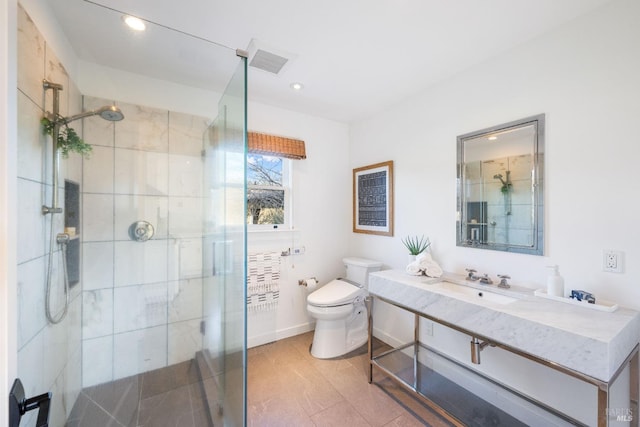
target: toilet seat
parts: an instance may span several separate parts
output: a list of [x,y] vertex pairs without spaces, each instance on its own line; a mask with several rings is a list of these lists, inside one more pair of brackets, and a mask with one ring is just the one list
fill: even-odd
[[352,304],[357,298],[363,296],[365,291],[361,288],[341,279],[335,279],[324,286],[308,295],[307,300],[308,304],[317,307],[335,307]]
[[343,262],[346,269],[346,276],[331,281],[308,295],[306,307],[310,322],[315,322],[313,341],[310,351],[312,356],[319,359],[326,359],[338,357],[358,348],[365,344],[368,340],[369,318],[368,304],[366,302],[368,295],[368,273],[380,270],[382,263],[375,261],[358,258],[344,258]]

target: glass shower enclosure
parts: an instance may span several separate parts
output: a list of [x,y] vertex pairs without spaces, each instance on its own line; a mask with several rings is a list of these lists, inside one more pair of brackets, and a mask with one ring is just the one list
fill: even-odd
[[204,311],[206,326],[204,335],[203,352],[214,372],[218,372],[217,392],[222,397],[218,412],[223,420],[223,425],[235,426],[246,425],[246,236],[245,212],[246,208],[246,58],[239,65],[219,103],[219,115],[210,128],[205,139],[205,169],[208,173],[208,198],[205,209],[205,218],[213,222],[206,222],[203,240],[205,271],[212,271],[204,278],[203,295]]
[[[246,266],[245,181],[247,84],[244,53],[149,21],[143,35],[123,30],[123,12],[82,0],[49,1],[27,3],[19,8],[19,110],[19,158],[42,158],[42,167],[24,167],[18,172],[20,212],[18,228],[25,246],[18,248],[19,330],[18,372],[28,396],[52,391],[50,426],[127,425],[237,426],[246,424]],[[43,78],[61,85],[61,116],[70,116],[111,104],[123,111],[124,119],[115,123],[88,116],[72,125],[93,150],[88,158],[73,154],[59,163],[59,198],[62,206],[71,192],[77,204],[72,215],[31,213],[31,206],[47,205],[52,192],[51,167],[53,156],[50,138],[36,132],[43,114],[51,108],[51,100],[41,84]],[[48,255],[44,250],[51,226],[56,234],[73,229],[74,252],[67,270],[75,272],[70,282],[68,313],[59,324],[48,323],[44,315],[43,273]],[[61,313],[64,298],[62,247],[55,247],[51,299],[56,314]],[[57,57],[55,35],[63,32],[82,69],[82,84],[66,71],[65,57]],[[35,414],[28,414],[21,425],[35,424]],[[109,34],[96,44],[92,34]],[[204,107],[191,107],[193,97]],[[40,230],[33,238],[24,233]]]

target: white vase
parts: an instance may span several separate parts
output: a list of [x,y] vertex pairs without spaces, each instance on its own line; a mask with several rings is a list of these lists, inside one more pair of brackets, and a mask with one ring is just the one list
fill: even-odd
[[416,255],[409,254],[407,259],[408,264],[409,264],[415,261],[416,259]]

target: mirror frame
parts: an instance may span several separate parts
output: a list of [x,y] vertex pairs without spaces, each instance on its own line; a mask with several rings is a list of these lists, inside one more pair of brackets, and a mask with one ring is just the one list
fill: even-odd
[[[457,137],[457,202],[456,225],[456,246],[463,247],[494,250],[535,255],[544,255],[544,193],[543,189],[544,171],[545,114],[537,115],[461,135]],[[505,243],[481,242],[464,239],[465,234],[463,228],[467,213],[463,202],[465,198],[465,143],[470,140],[490,134],[501,132],[509,129],[522,127],[531,125],[535,127],[533,146],[533,164],[532,168],[533,180],[533,206],[532,215],[533,241],[531,246],[516,245]]]

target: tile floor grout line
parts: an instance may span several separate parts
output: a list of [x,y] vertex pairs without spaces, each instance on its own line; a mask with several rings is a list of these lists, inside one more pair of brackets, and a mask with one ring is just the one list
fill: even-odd
[[118,426],[122,427],[126,427],[115,418],[113,414],[112,414],[108,411],[91,397],[83,391],[80,393],[84,393],[88,400],[101,410],[108,415],[109,419],[110,418],[118,424]]

